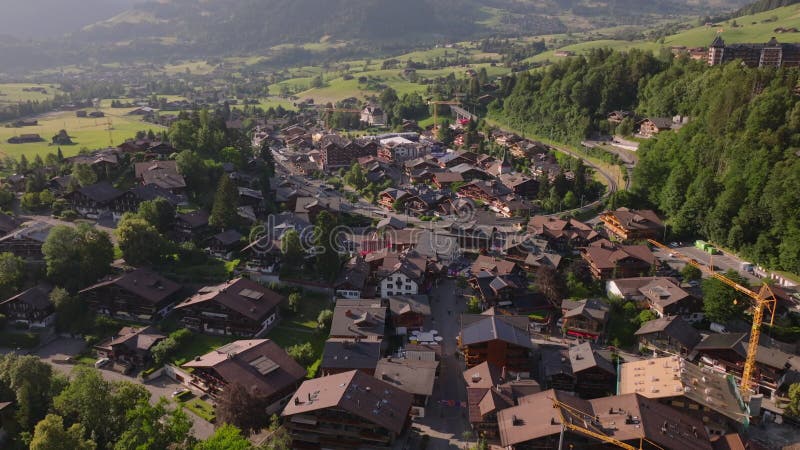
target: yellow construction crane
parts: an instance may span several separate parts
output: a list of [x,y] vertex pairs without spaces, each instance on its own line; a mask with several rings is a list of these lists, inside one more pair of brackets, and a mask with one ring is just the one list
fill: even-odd
[[[639,439],[639,448],[627,443],[606,435],[600,430],[599,425],[595,426],[593,422],[596,420],[594,416],[585,412],[581,411],[554,398],[550,397],[553,403],[553,408],[558,410],[561,423],[561,435],[559,441],[559,450],[562,450],[564,434],[567,430],[628,450],[643,450],[643,443],[646,441],[657,449],[664,450],[663,448],[641,436]],[[598,429],[592,429],[593,426]]]
[[756,358],[765,308],[771,312],[770,326],[774,323],[776,304],[775,296],[768,284],[764,283],[757,293],[749,288],[741,285],[730,279],[716,272],[713,267],[709,267],[655,240],[648,239],[649,243],[661,249],[669,252],[674,256],[699,269],[703,272],[749,297],[754,301],[753,318],[745,363],[740,384],[742,395],[746,395],[751,391],[753,374],[755,369]]
[[461,102],[457,101],[428,101],[428,105],[433,105],[434,127],[433,129],[434,133],[438,131],[438,105],[461,105]]

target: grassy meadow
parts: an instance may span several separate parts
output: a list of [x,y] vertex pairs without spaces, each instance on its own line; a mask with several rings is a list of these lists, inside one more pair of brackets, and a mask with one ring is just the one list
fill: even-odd
[[[646,41],[630,41],[607,39],[600,39],[563,46],[557,50],[571,51],[577,54],[582,54],[594,48],[611,48],[617,50],[628,50],[634,48],[651,51],[657,51],[663,47],[683,46],[690,47],[707,47],[719,33],[726,43],[766,43],[772,37],[776,37],[779,42],[794,43],[800,42],[800,33],[776,33],[774,29],[800,27],[800,3],[765,12],[741,17],[735,19],[735,27],[733,20],[720,23],[715,26],[696,26],[675,34],[665,37],[662,42]],[[556,50],[552,50],[534,56],[527,60],[531,62],[544,62],[559,59],[554,54]]]
[[[11,104],[30,101],[42,101],[52,99],[59,90],[55,85],[41,84],[13,83],[7,84],[0,84],[0,108],[8,104]],[[46,89],[47,93],[23,91],[25,88],[42,87]]]
[[[23,153],[30,160],[37,154],[43,156],[51,152],[55,152],[57,147],[50,145],[51,138],[62,129],[67,130],[75,145],[61,146],[64,156],[70,156],[76,154],[83,148],[94,149],[105,148],[112,144],[116,145],[134,136],[137,131],[151,129],[156,130],[160,128],[158,125],[142,122],[138,116],[127,116],[126,114],[130,109],[108,109],[102,109],[107,116],[103,118],[77,118],[74,111],[53,112],[33,117],[39,121],[37,126],[16,128],[3,124],[0,128],[0,158],[8,156],[18,159]],[[46,141],[42,142],[19,144],[10,144],[6,141],[15,135],[37,133]],[[108,129],[111,122],[111,130]]]

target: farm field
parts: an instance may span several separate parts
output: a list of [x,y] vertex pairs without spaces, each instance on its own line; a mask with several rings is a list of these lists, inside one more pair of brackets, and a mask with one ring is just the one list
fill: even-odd
[[[38,154],[43,156],[51,152],[55,152],[57,147],[50,145],[51,138],[62,129],[66,130],[76,145],[66,146],[61,146],[63,154],[69,156],[77,154],[83,147],[91,150],[108,147],[111,143],[109,139],[108,121],[112,123],[111,138],[114,144],[118,144],[129,138],[133,138],[137,131],[151,129],[155,130],[160,129],[158,125],[142,122],[138,116],[125,116],[129,109],[109,109],[102,109],[106,114],[106,118],[77,118],[74,111],[54,112],[34,117],[40,123],[36,126],[17,128],[4,126],[0,126],[0,157],[10,156],[17,159],[24,153],[29,160]],[[10,144],[6,141],[13,136],[30,133],[37,133],[46,141],[42,142],[19,144]]]
[[[362,99],[368,96],[376,96],[380,94],[379,90],[368,89],[366,83],[359,83],[358,78],[363,77],[378,79],[377,84],[382,84],[393,88],[399,96],[412,92],[425,93],[428,85],[417,83],[412,83],[401,76],[402,69],[384,69],[363,71],[353,70],[347,72],[354,77],[348,80],[344,79],[339,72],[328,72],[322,75],[326,80],[326,86],[319,88],[310,88],[312,77],[306,76],[289,79],[269,86],[270,94],[275,95],[279,94],[282,86],[287,86],[288,90],[301,99],[312,98],[317,103],[335,102],[350,97]],[[417,75],[422,78],[428,78],[445,77],[452,73],[457,77],[463,77],[468,67],[452,66],[439,69],[431,70],[423,69],[417,70]],[[469,68],[476,70],[485,68],[490,78],[508,73],[508,69],[485,63],[479,64],[470,64]],[[352,63],[350,67],[360,67]],[[336,77],[331,79],[327,77],[332,75]]]
[[[52,99],[58,91],[57,87],[53,85],[42,84],[7,83],[9,84],[0,84],[0,108],[8,104],[31,101],[40,101]],[[46,89],[47,93],[23,91],[24,89],[32,87],[42,87]]]

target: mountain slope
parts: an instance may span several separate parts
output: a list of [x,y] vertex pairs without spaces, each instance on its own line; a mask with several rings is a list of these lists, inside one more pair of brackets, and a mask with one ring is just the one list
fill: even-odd
[[[151,0],[137,5],[134,10],[88,27],[74,35],[75,39],[92,42],[104,39],[126,40],[144,36],[168,36],[213,52],[221,50],[248,50],[281,43],[300,43],[317,41],[324,36],[345,40],[412,43],[434,39],[463,39],[489,34],[548,34],[570,30],[569,17],[580,18],[583,24],[606,24],[645,23],[655,17],[669,17],[707,13],[710,8],[706,2],[701,6],[697,0],[652,0],[644,3],[638,0],[272,0]],[[742,0],[714,0],[715,7],[731,9],[742,5]]]
[[109,17],[131,8],[135,5],[136,0],[0,0],[0,34],[26,39],[46,38],[59,36],[95,22]]

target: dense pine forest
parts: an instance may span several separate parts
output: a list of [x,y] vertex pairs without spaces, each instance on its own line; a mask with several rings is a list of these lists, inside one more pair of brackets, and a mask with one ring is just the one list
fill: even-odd
[[640,160],[634,174],[631,202],[636,206],[652,206],[667,216],[670,233],[676,238],[704,237],[722,246],[737,250],[759,263],[778,269],[800,273],[800,97],[797,93],[800,73],[797,69],[750,69],[735,63],[714,67],[669,55],[656,56],[636,51],[625,53],[597,50],[584,57],[570,59],[542,71],[505,80],[506,97],[490,105],[491,114],[502,122],[532,134],[575,143],[591,134],[613,132],[605,118],[609,112],[622,109],[633,110],[641,117],[684,115],[692,120],[677,133],[666,132],[642,143],[638,153]]

